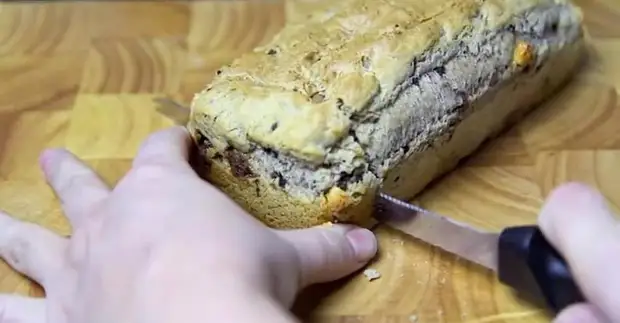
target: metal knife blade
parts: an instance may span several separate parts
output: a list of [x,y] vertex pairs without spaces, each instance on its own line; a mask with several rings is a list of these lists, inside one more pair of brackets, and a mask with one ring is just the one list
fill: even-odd
[[585,299],[571,273],[567,263],[546,239],[540,229],[535,226],[517,226],[504,228],[500,233],[488,232],[434,213],[409,203],[394,198],[380,192],[375,203],[377,220],[399,231],[472,262],[492,270],[496,274],[499,281],[510,287],[533,303],[547,306],[557,313],[571,304],[583,302]]
[[382,223],[407,234],[424,242],[494,271],[497,271],[497,254],[499,234],[480,230],[471,226],[434,213],[409,203],[397,199],[383,193],[379,193],[375,205],[375,218]]
[[189,107],[179,103],[172,99],[164,97],[160,98],[155,98],[154,101],[157,105],[155,108],[157,112],[167,117],[177,124],[182,125],[187,124],[190,115],[190,111]]

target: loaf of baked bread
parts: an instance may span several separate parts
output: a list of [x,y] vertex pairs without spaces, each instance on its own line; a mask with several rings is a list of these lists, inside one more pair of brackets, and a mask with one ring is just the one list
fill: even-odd
[[211,83],[192,100],[189,128],[208,166],[207,179],[265,224],[277,228],[302,228],[329,222],[351,222],[364,226],[371,217],[373,202],[378,189],[398,198],[411,199],[434,179],[455,167],[459,160],[475,151],[481,144],[513,123],[563,85],[575,71],[585,50],[581,10],[564,0],[336,0],[329,12],[316,15],[300,23],[287,25],[271,41],[221,68]]

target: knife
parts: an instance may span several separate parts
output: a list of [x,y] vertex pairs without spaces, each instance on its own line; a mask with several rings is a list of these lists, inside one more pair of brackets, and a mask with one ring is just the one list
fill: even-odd
[[545,305],[557,314],[567,306],[585,301],[583,294],[577,285],[565,260],[560,254],[546,239],[538,227],[533,225],[508,227],[499,232],[484,231],[397,199],[380,192],[375,205],[376,218],[381,223],[450,253],[495,272],[500,282],[510,287],[527,300],[533,303]]
[[[537,226],[517,226],[504,228],[501,232],[491,232],[482,230],[429,211],[415,205],[399,200],[384,193],[379,193],[375,205],[375,218],[381,223],[422,241],[494,272],[500,282],[510,287],[520,296],[533,303],[547,307],[557,314],[567,306],[586,301],[573,278],[569,267],[558,251],[554,249]],[[168,98],[159,98],[155,100],[159,105],[157,110],[177,123],[186,124],[190,109]]]

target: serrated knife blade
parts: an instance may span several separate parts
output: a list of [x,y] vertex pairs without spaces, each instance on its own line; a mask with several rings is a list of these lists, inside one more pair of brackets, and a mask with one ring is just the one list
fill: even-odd
[[575,282],[566,261],[545,238],[542,232],[535,226],[525,226],[507,227],[498,233],[481,230],[469,225],[432,212],[410,203],[405,202],[383,193],[379,193],[375,202],[375,218],[384,224],[417,239],[493,271],[502,283],[512,288],[519,294],[531,302],[545,306],[557,313],[568,306],[585,300],[581,291]]
[[378,199],[375,203],[375,218],[382,223],[407,234],[424,242],[494,271],[497,271],[497,250],[499,234],[480,230],[474,227],[434,213],[412,204],[401,201],[383,193],[378,193]]

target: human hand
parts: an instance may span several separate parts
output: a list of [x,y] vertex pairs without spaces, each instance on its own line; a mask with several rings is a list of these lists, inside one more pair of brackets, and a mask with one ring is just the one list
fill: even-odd
[[187,161],[191,143],[186,129],[175,127],[154,134],[145,141],[126,176],[111,191],[93,171],[71,154],[63,150],[51,150],[43,153],[40,162],[46,178],[57,194],[73,230],[71,238],[61,237],[37,225],[18,221],[5,214],[0,214],[0,254],[13,268],[40,283],[46,291],[45,299],[27,298],[14,295],[0,296],[0,322],[38,323],[157,322],[292,322],[286,311],[300,289],[311,284],[338,279],[360,269],[377,251],[375,236],[368,230],[339,225],[291,231],[270,230],[245,212],[219,191],[198,177]]
[[556,188],[549,196],[542,210],[539,220],[539,225],[548,240],[565,258],[577,283],[580,287],[588,303],[576,304],[564,309],[555,319],[555,323],[605,323],[620,322],[620,223],[606,204],[604,197],[593,189],[583,184],[575,183],[569,183]]

